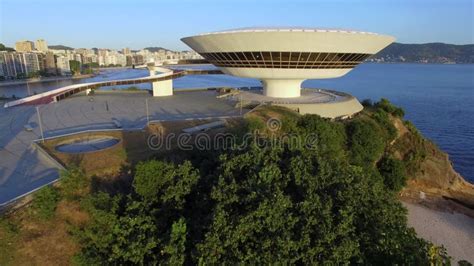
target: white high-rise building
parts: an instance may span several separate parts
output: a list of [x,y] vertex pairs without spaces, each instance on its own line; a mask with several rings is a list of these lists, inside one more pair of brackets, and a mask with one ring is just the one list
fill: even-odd
[[126,66],[126,55],[122,54],[117,54],[116,57],[116,64],[123,66]]
[[128,55],[132,53],[131,52],[130,48],[124,48],[123,47],[122,52],[124,55]]
[[19,41],[15,43],[15,50],[18,52],[32,52],[34,49],[34,43],[30,41],[26,40],[22,41]]
[[78,53],[74,54],[74,60],[79,62],[79,63],[83,64],[82,55],[80,54],[76,54]]
[[42,60],[42,58],[40,58],[41,54],[37,53],[22,53],[21,55],[22,61],[23,66],[24,64],[25,74],[27,75],[32,74],[41,70]]
[[47,42],[43,39],[38,39],[36,42],[35,46],[36,50],[40,51],[41,52],[46,53],[48,50]]
[[66,56],[58,56],[56,60],[57,66],[57,68],[61,75],[66,75],[71,74],[69,60],[70,59]]

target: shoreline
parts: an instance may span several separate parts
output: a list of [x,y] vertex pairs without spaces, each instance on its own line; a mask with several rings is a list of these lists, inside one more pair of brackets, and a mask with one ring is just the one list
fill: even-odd
[[42,83],[60,81],[74,80],[94,77],[100,74],[100,71],[105,70],[129,69],[133,69],[131,67],[127,66],[125,67],[103,67],[97,68],[99,71],[99,73],[88,74],[84,74],[73,76],[64,76],[46,77],[34,78],[18,80],[12,80],[0,81],[0,87],[13,86],[18,85],[22,85],[34,83]]
[[5,81],[1,81],[0,83],[0,87],[29,84],[34,83],[41,83],[59,81],[72,80],[88,78],[96,76],[96,74],[82,74],[80,75],[75,76],[55,77],[35,78],[23,80]]

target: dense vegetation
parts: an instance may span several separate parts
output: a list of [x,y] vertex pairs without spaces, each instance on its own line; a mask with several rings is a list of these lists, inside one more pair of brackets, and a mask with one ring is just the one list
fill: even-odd
[[143,48],[143,50],[148,50],[148,51],[153,53],[156,52],[161,51],[159,50],[171,51],[171,50],[161,47],[145,47],[147,48]]
[[73,75],[77,75],[81,74],[81,63],[79,61],[75,60],[69,60],[70,70]]
[[10,47],[6,47],[3,43],[0,43],[0,51],[6,51],[10,52],[15,51],[14,49]]
[[42,219],[47,219],[52,217],[55,213],[56,205],[60,198],[59,192],[51,186],[47,186],[35,194],[35,199],[33,203],[33,206],[36,210],[37,215]]
[[[395,116],[403,116],[403,111],[385,100],[373,104],[365,101],[367,111],[348,121],[330,121],[315,115],[300,116],[286,109],[273,107],[264,108],[247,117],[244,124],[230,130],[248,144],[237,149],[178,151],[137,164],[131,174],[135,178],[125,186],[123,181],[109,189],[101,189],[77,167],[63,173],[59,187],[49,187],[40,191],[33,204],[36,213],[46,220],[52,217],[59,199],[79,205],[88,215],[88,222],[77,224],[69,229],[82,250],[72,259],[78,265],[155,264],[291,264],[358,264],[439,265],[448,263],[444,248],[435,246],[417,237],[413,229],[407,227],[405,210],[396,197],[397,193],[405,184],[407,170],[413,161],[395,158],[389,148],[397,132],[390,120]],[[266,120],[271,117],[282,122],[281,127],[270,127]],[[253,138],[243,138],[246,132],[252,132]]]
[[[435,261],[446,263],[445,249],[436,247],[417,237],[414,231],[406,226],[406,212],[395,195],[403,187],[406,178],[404,161],[393,158],[385,149],[397,134],[389,116],[404,114],[401,110],[382,100],[354,119],[344,122],[332,122],[314,115],[300,116],[279,108],[268,108],[247,119],[246,127],[233,130],[239,134],[254,130],[255,138],[247,139],[249,145],[242,149],[176,152],[172,158],[159,158],[138,164],[133,172],[134,178],[126,193],[96,190],[88,192],[90,186],[84,174],[75,167],[64,174],[58,191],[63,199],[79,202],[91,219],[86,225],[71,230],[83,249],[74,258],[75,263],[84,265],[107,264],[196,264],[240,263],[263,264],[273,263],[336,264],[348,263],[365,264],[399,264],[424,265]],[[270,114],[278,114],[283,124],[278,131],[267,130],[262,119]],[[56,199],[48,189],[47,194],[35,200],[38,206]],[[291,145],[283,135],[302,140],[302,145]]]
[[49,45],[48,47],[49,49],[60,50],[74,50],[74,48],[68,46],[60,45]]
[[381,51],[372,58],[377,59],[383,59],[387,62],[410,62],[433,63],[467,63],[471,64],[474,63],[474,44],[458,45],[439,43],[415,44],[409,44],[393,43]]

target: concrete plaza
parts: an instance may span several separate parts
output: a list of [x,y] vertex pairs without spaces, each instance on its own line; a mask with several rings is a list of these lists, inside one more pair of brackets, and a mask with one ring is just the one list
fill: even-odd
[[[218,100],[214,91],[190,91],[186,92],[175,92],[175,95],[166,97],[153,97],[147,93],[114,93],[98,94],[94,96],[74,96],[58,102],[39,106],[45,138],[87,130],[111,129],[116,128],[115,120],[119,122],[123,129],[134,129],[143,128],[146,124],[146,100],[147,98],[150,120],[177,120],[216,117],[236,116],[240,115],[240,111],[224,100]],[[32,105],[22,105],[16,107],[0,109],[0,207],[12,200],[58,179],[59,175],[58,170],[54,163],[31,146],[33,141],[41,138],[36,106]],[[32,131],[24,130],[27,124],[33,127]]]

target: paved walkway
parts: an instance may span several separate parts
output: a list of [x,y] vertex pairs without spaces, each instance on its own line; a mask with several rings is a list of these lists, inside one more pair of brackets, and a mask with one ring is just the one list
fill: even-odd
[[234,96],[234,98],[240,98],[244,101],[257,102],[269,102],[283,104],[304,104],[325,103],[329,103],[333,102],[342,101],[352,98],[352,96],[348,95],[336,95],[329,91],[323,90],[319,90],[312,89],[308,90],[301,90],[301,96],[296,98],[280,98],[270,97],[263,95],[263,90],[242,90],[240,94]]
[[[75,96],[56,103],[40,105],[40,110],[45,137],[54,136],[92,129],[107,129],[116,128],[113,119],[118,120],[124,129],[143,128],[146,123],[146,116],[145,99],[148,99],[150,120],[177,120],[194,118],[232,116],[239,115],[239,110],[234,108],[223,100],[217,100],[213,91],[197,91],[195,92],[176,92],[174,96],[157,98],[146,94],[103,94],[94,96],[92,102],[88,96]],[[45,157],[32,148],[31,143],[36,139],[41,138],[35,106],[29,105],[23,105],[9,108],[0,108],[0,207],[14,198],[57,179],[58,171]],[[23,129],[26,124],[30,124],[33,128],[32,133]]]
[[155,74],[149,76],[130,79],[111,80],[74,84],[70,85],[23,98],[5,103],[4,106],[5,108],[27,104],[31,104],[35,105],[40,104],[45,104],[62,100],[80,92],[82,92],[88,89],[94,89],[98,87],[105,87],[123,85],[129,85],[174,79],[188,75],[222,74],[221,70],[195,70],[191,69],[189,70],[178,70]]

